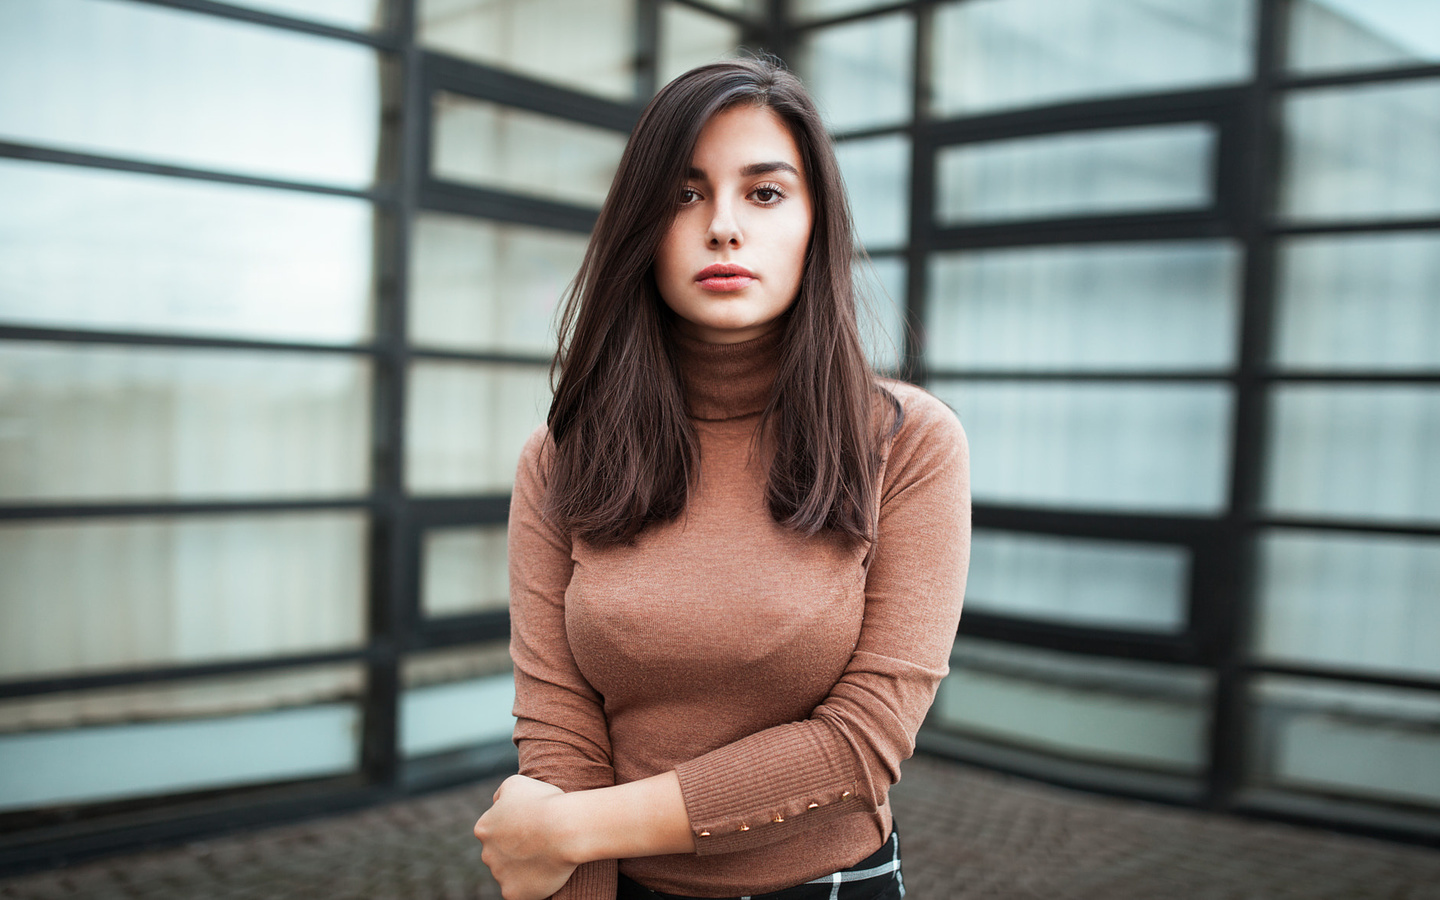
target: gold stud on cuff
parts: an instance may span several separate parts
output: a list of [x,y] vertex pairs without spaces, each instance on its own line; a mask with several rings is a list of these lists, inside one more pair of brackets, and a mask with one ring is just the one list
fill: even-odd
[[772,820],[775,823],[782,823],[785,821],[783,815],[777,813]]
[[807,809],[813,809],[818,808],[819,804],[816,802],[812,802],[808,805]]
[[851,792],[847,790],[847,791],[842,792],[841,797],[843,798],[847,798],[851,796]]
[[702,831],[698,833],[700,837],[707,837],[712,834],[708,831]]
[[750,830],[750,825],[742,823],[739,827],[737,831],[744,832]]

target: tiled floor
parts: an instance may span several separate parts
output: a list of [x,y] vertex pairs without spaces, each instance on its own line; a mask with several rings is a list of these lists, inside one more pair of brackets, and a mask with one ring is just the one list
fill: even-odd
[[[909,900],[973,898],[1071,900],[1299,898],[1440,900],[1440,851],[1082,794],[921,756],[909,761],[892,797],[901,832]],[[469,828],[495,788],[492,781],[341,817],[222,838],[167,850],[98,860],[70,868],[0,880],[0,898],[364,898],[368,900],[444,898],[499,900]]]

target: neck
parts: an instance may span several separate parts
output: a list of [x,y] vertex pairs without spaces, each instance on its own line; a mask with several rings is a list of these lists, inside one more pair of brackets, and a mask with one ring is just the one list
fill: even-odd
[[769,402],[778,371],[783,326],[777,323],[776,327],[755,339],[731,344],[710,343],[672,331],[688,409],[692,417],[701,420],[724,420],[760,414]]

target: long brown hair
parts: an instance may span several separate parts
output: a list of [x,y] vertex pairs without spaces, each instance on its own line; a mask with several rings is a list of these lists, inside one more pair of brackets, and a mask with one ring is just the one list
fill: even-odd
[[671,520],[684,511],[699,458],[697,436],[687,413],[670,332],[674,315],[659,296],[652,268],[657,248],[671,225],[699,132],[715,113],[747,103],[772,110],[788,127],[800,150],[813,205],[813,226],[797,298],[784,318],[779,373],[761,420],[773,452],[767,487],[768,508],[775,521],[808,535],[828,530],[861,542],[873,539],[881,445],[877,416],[900,413],[898,404],[875,384],[858,336],[851,273],[853,245],[850,213],[834,152],[814,104],[797,78],[770,60],[747,59],[699,67],[670,82],[646,107],[628,142],[578,274],[567,295],[560,320],[560,347],[551,370],[556,389],[547,421],[555,447],[546,502],[547,515],[588,541],[603,545],[628,542],[649,524]]

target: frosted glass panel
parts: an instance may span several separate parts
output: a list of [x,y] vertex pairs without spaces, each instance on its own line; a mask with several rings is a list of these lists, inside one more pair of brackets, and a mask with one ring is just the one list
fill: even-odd
[[511,711],[515,697],[513,675],[504,674],[452,683],[430,685],[405,691],[401,696],[399,713],[400,725],[399,743],[401,755],[408,757],[447,752],[490,743],[509,743],[515,724]]
[[932,259],[927,319],[929,360],[932,368],[1121,370],[1218,368],[1232,365],[1236,353],[1241,266],[1241,249],[1227,241],[1066,246],[936,254]]
[[1079,132],[1054,136],[966,144],[942,148],[937,155],[937,220],[946,225],[1001,220],[1175,210],[1206,207],[1211,202],[1213,161],[1217,141],[1213,125],[1189,124]]
[[1279,250],[1278,322],[1275,357],[1279,365],[1297,368],[1406,370],[1440,368],[1440,233],[1433,232],[1300,237],[1288,239]]
[[1277,387],[1272,397],[1266,500],[1268,509],[1274,513],[1410,521],[1440,521],[1440,390],[1422,386],[1352,386],[1292,385]]
[[263,339],[347,343],[366,341],[372,334],[374,217],[370,203],[354,199],[63,166],[4,160],[0,164],[0,323],[47,327],[214,335]]
[[841,131],[895,124],[910,120],[913,108],[912,79],[914,43],[914,18],[903,14],[878,17],[808,32],[801,37],[799,71],[814,94],[821,112],[830,128]]
[[76,803],[85,803],[354,773],[359,767],[362,712],[359,703],[328,703],[246,715],[213,717],[167,722],[143,722],[0,736],[0,812]]
[[658,67],[658,85],[662,86],[693,67],[734,56],[741,40],[741,27],[726,20],[671,2],[660,8],[660,43]]
[[1440,673],[1440,542],[1432,538],[1287,531],[1267,534],[1261,541],[1257,651],[1268,659],[1305,664],[1380,670],[1433,677]]
[[937,7],[931,39],[934,112],[947,115],[1131,93],[1167,91],[1241,81],[1251,76],[1254,13],[1252,0],[966,0]]
[[359,646],[365,634],[367,516],[357,511],[203,516],[163,519],[121,519],[25,522],[0,526],[0,667],[0,677],[18,677],[329,650]]
[[1287,95],[1284,108],[1285,139],[1281,189],[1281,213],[1293,220],[1360,218],[1395,218],[1433,216],[1440,211],[1440,141],[1440,81],[1433,80],[1299,91]]
[[1185,773],[1198,773],[1204,769],[1208,726],[1209,676],[1201,671],[1163,665],[1105,660],[962,639],[956,642],[951,674],[942,681],[930,719],[931,724],[992,740],[1088,760]]
[[1071,384],[939,381],[930,389],[957,411],[969,434],[985,436],[972,446],[973,492],[976,502],[1097,509],[1212,514],[1224,509],[1228,481],[1231,404],[1230,390],[1222,384]]
[[416,217],[411,284],[410,338],[417,345],[443,348],[552,355],[557,347],[552,323],[556,305],[578,269],[587,244],[587,235],[508,225],[454,215],[421,213]]
[[508,607],[507,531],[504,525],[478,527],[430,529],[425,533],[422,544],[421,608],[427,617],[504,610]]
[[909,139],[903,136],[887,136],[878,138],[840,142],[835,148],[852,206],[857,240],[869,249],[901,247],[906,244],[909,231],[909,206],[911,147]]
[[0,342],[0,499],[12,502],[331,497],[364,495],[369,489],[371,366],[367,360],[343,355],[112,347]]
[[418,40],[428,48],[472,60],[575,90],[621,100],[633,99],[636,89],[635,69],[637,20],[635,0],[419,0],[416,11]]
[[434,100],[435,129],[432,164],[436,178],[542,197],[576,205],[602,205],[626,142],[625,134],[442,92]]
[[0,4],[0,139],[292,180],[363,188],[375,180],[380,121],[381,73],[376,51],[359,45],[140,3],[105,0],[10,0]]
[[1431,0],[1293,0],[1289,5],[1288,63],[1296,70],[1310,72],[1366,69],[1425,64],[1440,59],[1440,7]]
[[1182,631],[1186,623],[1186,599],[1188,594],[1189,552],[1184,548],[982,530],[974,532],[965,601],[967,610],[1061,622],[1082,626],[1170,632]]
[[767,0],[704,0],[710,7],[753,15],[757,15],[763,12]]
[[1255,690],[1258,752],[1254,754],[1253,779],[1268,786],[1331,797],[1338,794],[1368,800],[1414,804],[1433,809],[1440,806],[1440,696],[1427,692],[1272,677],[1260,679]]
[[511,713],[514,700],[514,686],[507,643],[503,641],[408,655],[403,661],[401,671],[403,689],[400,708],[400,746],[402,755],[409,756],[447,752],[488,743],[508,743],[515,723]]
[[242,6],[262,11],[316,22],[322,24],[362,31],[374,29],[383,25],[384,0],[225,0],[231,5]]
[[790,7],[791,13],[797,17],[814,18],[857,12],[889,5],[893,0],[791,0]]
[[857,314],[862,342],[872,366],[883,372],[892,372],[898,369],[906,348],[906,328],[905,307],[907,267],[903,258],[881,257],[869,260],[857,259],[852,269],[857,296]]
[[7,699],[0,703],[0,734],[7,734],[129,722],[210,717],[316,704],[332,701],[356,701],[363,695],[366,672],[360,665],[348,663],[266,671],[252,674],[233,673],[219,677],[181,680],[77,691],[67,691]]
[[521,448],[533,429],[544,422],[550,401],[547,366],[515,366],[426,361],[413,364],[410,375],[407,414],[406,482],[409,490],[421,493],[508,493],[512,486]]

